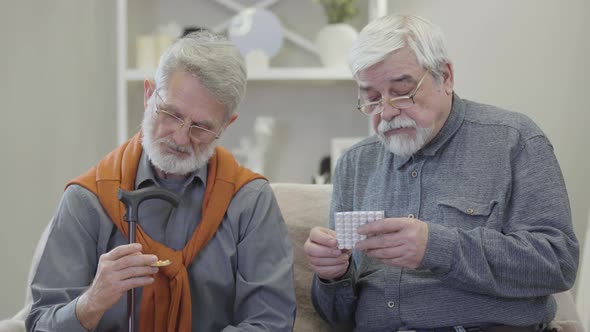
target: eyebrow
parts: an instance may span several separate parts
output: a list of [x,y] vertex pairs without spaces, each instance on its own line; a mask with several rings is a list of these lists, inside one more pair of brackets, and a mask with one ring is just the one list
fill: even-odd
[[196,122],[192,121],[191,123],[191,127],[193,125],[200,127],[203,127],[209,129],[215,128],[215,126],[213,122],[212,121],[204,120],[202,121]]
[[[416,80],[411,75],[405,74],[398,77],[393,78],[388,81],[390,84],[395,83],[407,81],[411,81],[416,82]],[[359,85],[359,89],[364,92],[366,92],[373,89],[372,87],[368,86]]]

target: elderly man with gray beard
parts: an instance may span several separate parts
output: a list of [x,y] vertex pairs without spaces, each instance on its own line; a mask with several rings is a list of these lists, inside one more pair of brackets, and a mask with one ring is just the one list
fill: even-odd
[[[454,91],[453,67],[448,57],[442,31],[422,17],[390,15],[372,22],[363,29],[349,53],[349,63],[359,88],[358,109],[370,117],[376,134],[350,148],[339,160],[335,170],[329,229],[320,226],[312,229],[304,248],[315,273],[312,292],[315,308],[325,320],[337,327],[365,331],[499,331],[534,332],[544,330],[556,313],[556,304],[551,294],[572,288],[578,265],[578,242],[573,232],[568,198],[561,171],[549,141],[542,131],[526,116],[460,98]],[[358,233],[368,237],[357,243],[352,251],[340,250],[334,227],[334,213],[345,211],[384,211],[386,218],[358,227]]]
[[[238,165],[230,153],[214,144],[237,116],[235,111],[245,92],[246,72],[244,61],[237,48],[224,38],[207,32],[201,32],[178,39],[163,55],[153,81],[144,81],[144,114],[141,132],[108,155],[87,173],[69,183],[51,225],[51,231],[31,286],[34,304],[26,322],[28,331],[128,331],[125,292],[135,287],[139,331],[291,331],[296,308],[293,282],[292,251],[283,219],[267,179]],[[166,201],[148,200],[139,209],[138,244],[127,244],[128,226],[122,220],[124,211],[117,199],[117,188],[128,190],[162,186],[180,196],[179,206],[173,210]],[[171,265],[157,268],[152,265],[159,259],[172,261]]]

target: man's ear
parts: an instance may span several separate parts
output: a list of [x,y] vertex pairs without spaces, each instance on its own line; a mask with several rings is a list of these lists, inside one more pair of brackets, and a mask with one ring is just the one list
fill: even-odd
[[447,62],[444,67],[442,72],[443,78],[443,87],[447,95],[451,95],[453,93],[454,85],[454,76],[453,67],[452,63],[448,62]]
[[148,79],[144,80],[144,110],[148,110],[147,109],[148,102],[155,90],[155,82],[152,80],[146,80]]
[[238,118],[238,114],[236,113],[234,113],[227,122],[224,126],[223,130],[224,130]]

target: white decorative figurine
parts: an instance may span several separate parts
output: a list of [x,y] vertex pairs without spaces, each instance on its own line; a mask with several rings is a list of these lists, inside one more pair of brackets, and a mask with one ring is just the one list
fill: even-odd
[[264,116],[260,116],[256,118],[254,126],[254,138],[248,137],[244,137],[240,139],[240,146],[232,151],[235,157],[246,167],[255,172],[262,174],[264,174],[264,167],[266,159],[266,155],[271,143],[271,138],[273,134],[275,125],[275,119],[272,117]]

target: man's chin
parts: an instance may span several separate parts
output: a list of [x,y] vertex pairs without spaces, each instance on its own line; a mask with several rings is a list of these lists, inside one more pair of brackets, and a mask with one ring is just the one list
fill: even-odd
[[397,141],[393,142],[391,137],[387,138],[382,138],[382,142],[387,149],[394,154],[403,157],[412,155],[419,151],[421,147],[417,145],[414,141],[410,140],[405,141],[397,139]]
[[169,174],[180,175],[185,175],[193,172],[196,168],[195,162],[191,162],[187,165],[189,157],[190,159],[193,156],[184,156],[180,157],[175,154],[167,153],[162,153],[162,150],[160,154],[153,159],[152,158],[152,163],[159,169],[164,172]]
[[179,166],[173,167],[167,167],[165,166],[161,167],[154,164],[159,170],[165,173],[170,175],[181,176],[185,176],[192,173],[197,169],[193,167],[177,167]]
[[194,158],[192,155],[184,153],[171,153],[165,152],[167,153],[163,153],[163,155],[166,159],[170,160],[174,160],[176,162],[183,162],[189,159],[190,158]]

